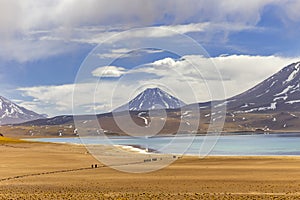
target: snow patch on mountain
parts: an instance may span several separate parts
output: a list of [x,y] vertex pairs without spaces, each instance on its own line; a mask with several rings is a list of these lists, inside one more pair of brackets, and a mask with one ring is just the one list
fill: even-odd
[[300,103],[300,100],[292,100],[294,101],[290,101],[284,102],[287,104],[289,104]]
[[287,93],[292,89],[295,87],[290,85],[289,86],[283,89],[283,91],[279,92],[281,93],[275,94],[275,96],[279,96]]
[[285,84],[293,80],[296,76],[299,71],[300,68],[299,67],[300,63],[296,64],[298,65],[295,65],[294,69],[290,75],[288,76],[287,81],[286,79],[283,83]]
[[143,116],[144,114],[145,116],[146,112],[142,112],[138,114],[138,117],[144,120],[145,125],[148,126],[149,124],[148,119],[147,118]]

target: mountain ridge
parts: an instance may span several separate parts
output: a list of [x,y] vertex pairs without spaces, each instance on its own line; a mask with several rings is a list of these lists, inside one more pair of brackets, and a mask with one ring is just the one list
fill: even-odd
[[255,112],[261,112],[284,111],[291,111],[300,110],[300,62],[295,62],[283,68],[279,71],[250,89],[242,93],[232,97],[226,100],[227,104],[227,109],[242,113]]
[[[192,123],[200,123],[197,133],[206,133],[212,121],[222,120],[218,116],[225,114],[225,123],[223,129],[224,132],[232,133],[237,132],[297,132],[300,128],[299,120],[300,116],[300,91],[299,87],[300,83],[300,61],[289,65],[283,68],[279,71],[250,89],[242,93],[227,99],[210,102],[198,103],[185,105],[179,107],[180,102],[176,104],[175,108],[153,107],[157,110],[150,114],[150,110],[156,101],[145,103],[144,99],[151,99],[152,92],[156,94],[163,90],[152,88],[144,91],[132,99],[131,110],[129,109],[129,113],[132,119],[137,125],[150,127],[153,121],[162,119],[166,122],[159,134],[175,134],[178,127],[182,126],[185,133],[190,133]],[[116,135],[124,135],[125,133],[119,128],[114,119],[115,116],[122,116],[127,114],[126,108],[129,108],[130,104],[124,104],[128,107],[121,106],[120,112],[117,108],[114,112],[119,112],[114,115],[112,112],[100,114],[95,117],[85,116],[76,116],[78,123],[88,130],[88,134],[97,134],[98,124],[93,131],[91,127],[99,123],[104,133]],[[61,131],[63,126],[74,124],[73,119],[74,116],[58,116],[51,119],[36,120],[22,124],[26,126],[57,126],[57,132]],[[200,118],[194,118],[195,106],[200,107]],[[166,118],[161,118],[159,109],[165,109],[167,115]],[[217,110],[219,105],[226,105],[227,109],[218,112]],[[217,112],[212,112],[211,106],[215,106]],[[157,102],[160,104],[164,105],[164,102]],[[146,107],[143,108],[144,102]],[[165,95],[157,95],[160,97]]]

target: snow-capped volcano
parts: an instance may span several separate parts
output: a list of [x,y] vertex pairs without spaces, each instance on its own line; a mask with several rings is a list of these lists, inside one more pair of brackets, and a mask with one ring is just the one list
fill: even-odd
[[251,89],[239,95],[233,97],[227,100],[227,108],[234,111],[247,113],[250,112],[279,111],[300,111],[300,61],[287,66],[275,74]]
[[0,125],[4,124],[8,124],[21,123],[27,121],[43,118],[46,116],[38,114],[23,107],[19,106],[16,104],[1,96],[0,97]]
[[185,105],[185,103],[171,95],[162,90],[158,88],[148,88],[138,95],[128,103],[114,110],[116,112],[127,110],[134,111],[142,111],[160,109],[172,109],[179,108]]

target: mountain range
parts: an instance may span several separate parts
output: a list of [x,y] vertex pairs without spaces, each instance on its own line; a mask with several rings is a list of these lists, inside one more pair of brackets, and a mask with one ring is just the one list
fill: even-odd
[[[221,101],[191,104],[187,105],[177,98],[158,88],[148,88],[139,94],[127,103],[117,108],[111,113],[106,113],[97,115],[97,120],[100,124],[103,132],[120,135],[124,134],[114,119],[115,116],[124,116],[124,111],[128,110],[133,121],[140,126],[147,126],[151,125],[151,120],[161,119],[159,109],[165,109],[167,110],[166,122],[159,134],[174,134],[180,125],[188,134],[191,124],[194,123],[193,118],[194,106],[198,106],[201,112],[198,133],[205,133],[208,129],[210,122],[217,119],[216,114],[211,112],[212,106],[216,107],[226,105],[224,132],[259,131],[296,131],[300,129],[299,116],[300,118],[300,61],[289,65],[252,88],[240,94]],[[62,126],[67,127],[73,127],[73,116],[58,116],[53,118],[41,119],[43,116],[27,110],[5,100],[8,105],[1,110],[3,120],[10,114],[5,123],[10,123],[9,119],[13,119],[20,118],[20,121],[29,121],[16,126],[58,126],[57,131],[60,131]],[[93,129],[94,117],[86,115],[77,117],[88,131],[92,133],[100,130]],[[182,117],[189,117],[191,121],[185,121],[182,126]],[[181,109],[183,109],[186,116],[182,116]],[[149,114],[149,110],[153,110],[150,118]],[[16,107],[14,110],[4,108]],[[74,132],[69,130],[70,134]],[[38,119],[33,121],[30,119]]]

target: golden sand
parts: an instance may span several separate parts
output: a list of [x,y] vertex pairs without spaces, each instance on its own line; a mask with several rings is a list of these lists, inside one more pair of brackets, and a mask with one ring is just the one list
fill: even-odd
[[[149,173],[133,174],[117,171],[108,167],[104,167],[88,153],[83,146],[77,145],[30,143],[9,142],[0,144],[1,157],[0,162],[0,199],[100,199],[255,199],[270,199],[274,198],[283,199],[300,199],[300,158],[294,157],[208,157],[201,159],[194,157],[183,157],[164,169]],[[91,164],[98,164],[99,168],[91,168]]]

